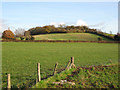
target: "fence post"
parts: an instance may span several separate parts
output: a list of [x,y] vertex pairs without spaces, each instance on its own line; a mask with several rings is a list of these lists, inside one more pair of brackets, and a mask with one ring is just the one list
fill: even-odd
[[74,63],[74,57],[71,57],[71,68],[76,68],[76,67]]
[[71,57],[71,63],[74,64],[74,57]]
[[8,74],[8,79],[7,83],[8,81],[7,86],[8,90],[10,90],[11,86],[10,78],[10,74]]
[[40,71],[40,63],[38,63],[37,66],[37,70],[38,78],[38,82],[42,81],[41,80]]
[[68,69],[75,68],[76,68],[75,64],[74,63],[74,57],[71,57],[71,63]]
[[68,69],[69,69],[69,67],[71,60],[69,60],[67,65],[66,66],[65,70]]
[[58,61],[55,65],[54,71],[53,74],[54,76],[56,74],[56,70],[58,65]]

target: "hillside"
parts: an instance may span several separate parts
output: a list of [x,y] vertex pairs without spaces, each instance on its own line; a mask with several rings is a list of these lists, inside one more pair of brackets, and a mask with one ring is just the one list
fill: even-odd
[[[62,34],[46,34],[36,35],[32,36],[35,37],[35,40],[74,40],[87,41],[98,41],[98,37],[101,37],[99,36],[94,34],[86,33],[66,33]],[[107,38],[103,37],[102,37],[102,41],[113,41]]]
[[71,69],[68,71],[63,71],[63,72],[45,80],[41,81],[40,82],[36,84],[37,85],[32,87],[35,88],[112,88],[110,89],[115,88],[119,88],[118,77],[118,66],[116,65],[103,66],[99,65],[99,66],[81,67],[76,69]]

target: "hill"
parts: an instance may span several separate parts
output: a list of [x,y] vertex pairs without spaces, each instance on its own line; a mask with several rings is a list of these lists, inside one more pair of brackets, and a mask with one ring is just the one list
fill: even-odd
[[[35,40],[74,40],[87,41],[98,41],[98,37],[101,37],[99,36],[94,34],[86,33],[65,33],[61,34],[46,34],[36,35],[32,36],[35,37]],[[102,41],[111,41],[113,40],[103,37],[102,36]]]
[[116,65],[100,66],[101,65],[97,66],[83,67],[82,67],[75,69],[71,69],[68,71],[63,71],[63,72],[45,80],[43,80],[36,84],[37,85],[32,88],[119,88],[118,77],[118,66]]

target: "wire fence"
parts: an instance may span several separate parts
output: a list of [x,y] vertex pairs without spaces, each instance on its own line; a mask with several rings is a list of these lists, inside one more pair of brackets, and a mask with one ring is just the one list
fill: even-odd
[[23,89],[32,87],[33,86],[38,82],[40,82],[40,81],[48,78],[55,75],[57,73],[59,73],[67,69],[74,68],[75,68],[74,61],[74,57],[71,57],[71,61],[70,59],[65,68],[58,68],[58,64],[57,62],[54,66],[54,69],[48,69],[52,71],[50,73],[46,73],[46,75],[44,71],[43,73],[41,66],[40,68],[40,63],[37,63],[37,68],[34,73],[30,75],[27,73],[19,74],[21,73],[9,73],[11,74],[7,73],[2,73],[2,85],[3,89],[10,88],[19,88]]

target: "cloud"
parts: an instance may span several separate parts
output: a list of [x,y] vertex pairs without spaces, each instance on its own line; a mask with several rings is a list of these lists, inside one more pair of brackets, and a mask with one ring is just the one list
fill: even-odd
[[67,23],[69,22],[51,22],[50,25],[55,25],[53,26],[57,27],[61,24],[62,25],[66,24],[64,25],[69,25],[80,26],[84,25],[87,26],[87,23],[86,22],[82,20],[77,20],[79,21],[72,23],[74,22],[69,23],[71,22]]
[[55,25],[53,26],[58,27],[60,25],[64,25],[66,23],[62,22],[51,22],[50,25]]
[[78,20],[76,24],[76,26],[85,26],[83,25],[88,26],[86,22],[82,20]]
[[103,30],[104,32],[105,30],[108,34],[111,30],[113,34],[116,34],[118,31],[118,20],[112,20],[108,22],[106,22],[105,27]]
[[118,20],[110,20],[106,22],[102,22],[94,25],[89,25],[90,28],[92,28],[103,31],[103,32],[110,33],[110,31],[114,34],[116,34],[118,31]]

